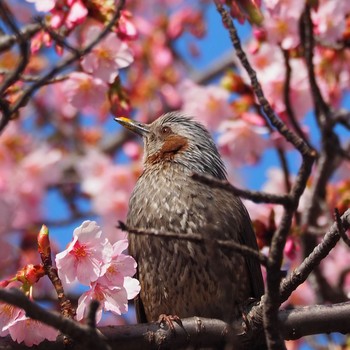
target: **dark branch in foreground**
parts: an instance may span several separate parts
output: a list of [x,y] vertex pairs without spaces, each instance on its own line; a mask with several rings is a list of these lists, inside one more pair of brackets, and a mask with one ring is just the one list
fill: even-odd
[[56,312],[47,310],[35,303],[31,301],[19,290],[15,288],[5,289],[0,288],[0,300],[16,306],[25,310],[27,316],[33,319],[41,322],[53,327],[69,337],[76,342],[81,342],[79,343],[84,344],[89,348],[108,349],[104,337],[92,328],[65,317]]
[[[231,329],[239,343],[246,344],[245,348],[250,350],[255,338],[255,330],[240,320],[232,327],[220,320],[195,317],[183,319],[181,327],[174,322],[175,332],[156,323],[98,328],[98,333],[92,328],[69,319],[64,318],[58,314],[44,309],[32,302],[19,291],[0,289],[0,299],[23,308],[29,316],[58,328],[71,336],[77,347],[84,346],[85,349],[116,349],[120,350],[149,349],[183,348],[189,346],[196,347],[213,347],[223,345],[230,335],[229,330]],[[298,308],[293,310],[283,310],[279,312],[279,323],[284,339],[297,339],[306,335],[335,332],[350,333],[350,302],[330,306],[318,305]],[[43,342],[36,348],[40,350],[63,349],[62,339],[55,342]],[[26,347],[12,342],[9,337],[0,338],[0,348],[8,348],[25,349]]]

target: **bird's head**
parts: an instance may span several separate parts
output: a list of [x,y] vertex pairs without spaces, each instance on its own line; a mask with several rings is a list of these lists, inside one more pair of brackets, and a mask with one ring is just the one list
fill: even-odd
[[142,136],[144,141],[144,160],[146,168],[164,162],[171,162],[180,164],[194,172],[208,174],[221,179],[226,179],[226,173],[224,165],[211,136],[204,126],[189,117],[177,112],[171,112],[163,115],[148,125],[122,117],[114,119],[128,129]]

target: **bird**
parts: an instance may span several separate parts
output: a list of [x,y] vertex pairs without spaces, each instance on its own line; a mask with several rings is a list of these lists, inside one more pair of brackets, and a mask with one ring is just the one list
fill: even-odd
[[[193,118],[178,111],[165,113],[151,123],[147,124],[123,117],[114,118],[118,123],[142,137],[144,143],[143,170],[130,197],[126,223],[128,228],[140,228],[141,234],[129,234],[129,252],[137,261],[137,274],[141,287],[140,294],[136,300],[135,305],[138,322],[156,322],[160,315],[175,315],[180,318],[196,316],[220,319],[229,323],[241,315],[240,305],[250,298],[259,299],[265,291],[260,265],[256,259],[222,247],[215,243],[219,240],[233,241],[257,250],[257,244],[250,217],[240,198],[227,191],[199,182],[192,177],[194,173],[211,176],[220,180],[227,180],[227,175],[223,161],[208,130]],[[184,239],[173,239],[151,236],[141,233],[151,229],[161,232],[170,232],[183,235]],[[206,243],[185,241],[186,234],[199,234]]]

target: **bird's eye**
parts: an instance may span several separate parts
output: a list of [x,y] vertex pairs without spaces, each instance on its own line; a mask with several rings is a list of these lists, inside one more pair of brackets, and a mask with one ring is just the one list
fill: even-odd
[[171,133],[171,128],[167,126],[163,126],[161,129],[161,133],[164,135],[167,135]]

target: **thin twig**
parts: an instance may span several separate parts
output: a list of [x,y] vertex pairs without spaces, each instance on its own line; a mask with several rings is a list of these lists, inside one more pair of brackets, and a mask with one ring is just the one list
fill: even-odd
[[[20,74],[19,76],[19,80],[26,82],[37,82],[41,77],[39,76],[27,74]],[[45,85],[52,84],[63,81],[69,78],[69,76],[67,75],[61,75],[63,76],[58,76],[46,82]],[[12,73],[13,72],[7,69],[0,68],[0,75],[8,75]]]
[[323,97],[317,82],[314,69],[313,57],[314,43],[313,28],[313,24],[311,18],[310,9],[310,5],[306,4],[303,16],[303,24],[301,27],[303,28],[303,32],[301,36],[303,40],[304,48],[304,52],[306,64],[308,72],[309,80],[317,118],[319,125],[322,129],[326,127],[326,125],[330,119],[330,109]]
[[323,239],[314,249],[309,256],[305,258],[303,262],[287,277],[281,282],[280,289],[280,294],[281,302],[283,302],[289,298],[289,297],[296,288],[305,281],[310,274],[330,252],[338,242],[341,236],[339,229],[340,224],[344,231],[350,227],[350,208],[339,218],[339,223],[334,223],[326,234]]
[[286,72],[284,87],[283,91],[284,101],[288,118],[297,134],[300,136],[309,147],[309,148],[314,150],[300,126],[295,115],[292,105],[290,97],[290,86],[292,74],[292,70],[290,65],[289,56],[289,52],[290,51],[281,49],[284,57],[284,60]]
[[[163,232],[158,230],[152,229],[145,229],[141,228],[129,227],[121,221],[117,221],[119,222],[119,227],[122,231],[126,231],[130,234],[145,235],[170,239],[182,240],[199,243],[204,243],[204,244],[208,241],[211,245],[214,241],[204,238],[202,235],[194,233],[188,233],[184,234],[171,232]],[[230,240],[216,240],[215,243],[221,247],[231,249],[240,253],[245,256],[252,257],[256,259],[264,266],[266,266],[267,260],[266,256],[262,254],[258,251]]]
[[[18,37],[14,34],[10,34],[12,35],[4,35],[0,36],[0,52],[3,52],[8,50],[14,45],[19,42],[18,41]],[[30,24],[22,28],[21,27],[20,34],[22,40],[28,40],[32,37],[41,29],[40,25],[35,23],[36,24]]]
[[285,152],[283,148],[277,145],[276,144],[276,148],[277,154],[279,158],[283,173],[284,177],[284,182],[286,190],[289,193],[291,189],[290,173],[288,163]]
[[5,78],[0,87],[0,95],[1,97],[8,87],[18,80],[20,75],[26,67],[29,61],[29,51],[28,42],[22,37],[21,33],[18,28],[12,13],[8,7],[4,2],[0,2],[0,10],[1,16],[7,25],[13,32],[16,37],[16,40],[19,46],[20,52],[20,58],[19,62],[14,70]]
[[264,203],[279,204],[285,206],[290,206],[290,199],[288,194],[282,195],[278,195],[259,191],[255,191],[245,190],[237,188],[225,180],[220,180],[211,176],[197,173],[193,173],[191,177],[195,180],[208,185],[212,187],[220,188],[230,192],[237,196],[250,200],[256,203]]
[[[70,300],[66,297],[62,283],[58,275],[57,268],[53,267],[51,255],[51,249],[49,249],[50,252],[45,254],[41,251],[40,254],[41,258],[44,268],[46,274],[50,280],[56,292],[60,307],[62,315],[65,317],[73,319],[76,313],[74,308],[73,308]],[[50,246],[50,243],[47,244]]]

